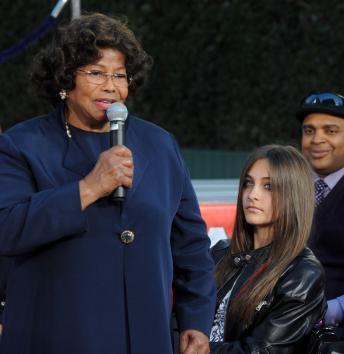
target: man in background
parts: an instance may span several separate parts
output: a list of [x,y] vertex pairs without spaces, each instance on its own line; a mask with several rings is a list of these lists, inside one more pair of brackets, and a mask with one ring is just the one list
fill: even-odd
[[4,309],[6,296],[6,290],[7,276],[11,262],[11,259],[6,257],[0,257],[0,336],[2,333],[2,314]]
[[319,92],[307,96],[301,104],[297,113],[297,117],[302,123],[302,152],[313,168],[316,193],[316,206],[312,230],[309,245],[324,267],[326,276],[326,296],[328,300],[328,309],[325,316],[326,324],[338,327],[338,333],[343,337],[344,307],[344,96],[329,92]]

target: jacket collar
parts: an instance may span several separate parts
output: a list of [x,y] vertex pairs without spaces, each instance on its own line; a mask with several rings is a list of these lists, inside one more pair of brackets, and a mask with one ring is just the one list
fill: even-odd
[[236,253],[231,255],[232,262],[235,267],[241,267],[245,265],[245,264],[254,263],[260,263],[268,258],[270,254],[272,246],[271,244],[268,245],[260,248],[247,251],[243,252]]

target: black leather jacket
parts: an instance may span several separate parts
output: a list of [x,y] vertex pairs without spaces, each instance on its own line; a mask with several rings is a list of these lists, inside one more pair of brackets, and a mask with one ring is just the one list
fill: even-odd
[[[322,319],[326,309],[326,303],[324,295],[324,272],[319,262],[307,247],[288,267],[282,275],[271,294],[261,303],[257,305],[256,313],[253,323],[247,328],[241,328],[236,320],[227,317],[225,327],[224,342],[210,343],[212,354],[271,353],[283,354],[288,353],[306,353],[304,346],[304,339],[314,326]],[[243,282],[241,278],[247,279],[267,258],[270,251],[270,246],[243,254],[232,255],[238,266],[238,272],[241,271],[240,284],[236,284],[232,291],[231,298],[235,295]],[[229,248],[229,240],[221,240],[212,248],[212,255],[217,264]],[[224,289],[218,289],[217,306],[229,290]]]

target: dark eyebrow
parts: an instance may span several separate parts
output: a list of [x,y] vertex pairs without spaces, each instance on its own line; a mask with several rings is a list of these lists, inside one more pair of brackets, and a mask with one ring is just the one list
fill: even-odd
[[[253,177],[251,175],[247,174],[246,173],[245,178],[248,178],[253,179]],[[268,175],[267,177],[264,177],[261,179],[270,180],[270,178]]]
[[323,128],[328,128],[326,129],[330,128],[334,129],[332,128],[338,128],[339,129],[340,128],[339,125],[333,124],[327,124],[329,125],[324,125]]
[[[96,66],[102,68],[102,70],[106,71],[106,66],[100,63],[92,63],[87,65],[92,66]],[[115,70],[119,70],[126,69],[125,65],[121,65],[116,68],[115,69]]]
[[[320,127],[321,129],[338,128],[338,129],[340,128],[339,125],[333,124],[326,124]],[[303,128],[309,128],[316,129],[313,125],[309,124],[305,124],[304,123]]]

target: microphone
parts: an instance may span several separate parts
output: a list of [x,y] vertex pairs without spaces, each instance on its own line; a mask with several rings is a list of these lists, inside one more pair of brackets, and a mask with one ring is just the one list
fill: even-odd
[[[107,118],[110,123],[110,142],[111,146],[121,145],[125,145],[125,121],[128,115],[128,111],[126,107],[123,103],[119,102],[114,102],[116,103],[111,104],[106,111]],[[112,193],[111,198],[113,201],[120,202],[124,201],[125,197],[125,188],[122,186],[120,186]]]

